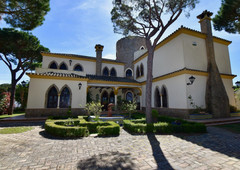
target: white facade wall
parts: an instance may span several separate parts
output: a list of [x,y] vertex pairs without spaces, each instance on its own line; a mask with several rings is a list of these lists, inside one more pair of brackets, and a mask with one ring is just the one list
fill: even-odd
[[[183,68],[185,67],[184,61],[183,48],[183,38],[181,35],[177,37],[164,45],[158,49],[154,51],[153,66],[153,78],[170,73]],[[145,58],[139,61],[135,64],[134,65],[134,73],[135,71],[134,77],[138,82],[146,81],[147,69],[147,57],[145,57]],[[136,70],[138,65],[140,68],[140,64],[143,63],[144,67],[144,76],[139,78],[136,78]]]
[[68,68],[68,70],[72,71],[74,69],[75,65],[80,64],[82,66],[83,70],[86,74],[96,74],[96,62],[92,61],[89,61],[72,59],[71,58],[72,62],[70,67],[69,60],[71,59],[61,58],[47,56],[43,56],[42,68],[48,68],[50,63],[53,61],[54,61],[58,64],[58,68],[63,61],[67,66]]
[[[181,34],[183,46],[184,62],[185,63],[184,67],[191,69],[206,71],[207,71],[207,56],[205,40],[204,39],[189,35],[185,34]],[[193,43],[196,43],[196,46],[193,45]]]
[[[46,108],[47,98],[47,92],[52,85],[56,85],[60,93],[62,89],[65,85],[67,85],[71,91],[72,96],[71,103],[71,107],[74,108],[82,108],[85,106],[86,102],[86,94],[87,82],[85,81],[62,80],[50,79],[43,79],[31,78],[29,86],[29,92],[27,105],[27,109]],[[82,85],[82,86],[80,90],[78,85],[81,81]]]
[[231,69],[229,54],[228,47],[229,46],[218,43],[214,42],[214,49],[216,62],[220,73],[231,74],[232,74]]
[[[145,57],[145,58],[135,64],[134,65],[134,79],[140,82],[146,81],[147,75],[147,57]],[[140,72],[140,67],[142,63],[143,65],[144,75],[137,78],[136,73],[137,75],[137,67],[139,67],[139,74]]]
[[102,72],[103,74],[103,70],[106,66],[107,67],[109,71],[109,75],[111,70],[113,68],[115,68],[117,75],[117,77],[125,77],[125,74],[124,65],[112,64],[106,63],[102,63]]
[[[168,106],[168,108],[180,109],[184,109],[187,108],[187,104],[186,100],[184,100],[186,97],[186,91],[185,76],[183,75],[179,75],[181,76],[178,76],[167,79],[162,80],[157,82],[153,82],[152,87],[152,107],[155,107],[155,89],[158,88],[161,93],[161,90],[163,86],[164,86],[167,92]],[[144,95],[144,100],[145,98],[145,93]],[[145,106],[145,101],[144,104]]]

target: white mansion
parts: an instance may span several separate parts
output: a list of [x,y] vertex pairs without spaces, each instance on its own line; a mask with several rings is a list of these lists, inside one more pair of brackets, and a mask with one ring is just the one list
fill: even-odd
[[[29,92],[26,112],[26,116],[30,117],[37,116],[45,116],[66,114],[69,106],[71,106],[73,114],[81,114],[86,103],[88,94],[94,100],[100,100],[105,107],[110,103],[116,103],[121,98],[129,101],[136,100],[140,109],[144,109],[145,105],[145,97],[147,65],[147,52],[144,38],[138,37],[129,37],[118,40],[116,47],[116,60],[104,59],[102,57],[103,46],[99,44],[95,46],[96,52],[96,57],[89,57],[80,55],[51,53],[42,53],[43,59],[42,64],[42,68],[38,68],[35,73],[26,73],[30,78]],[[207,67],[206,34],[182,26],[158,44],[155,50],[153,64],[152,107],[157,109],[160,113],[187,118],[189,113],[189,109],[194,109],[189,100],[190,95],[194,104],[205,109],[205,96],[207,76]],[[231,69],[228,48],[230,41],[213,36],[214,49],[216,62],[229,98],[229,103],[235,107],[234,94],[232,80],[235,76],[231,74]],[[194,77],[195,81],[190,83],[189,77]],[[201,20],[210,19],[207,17]]]

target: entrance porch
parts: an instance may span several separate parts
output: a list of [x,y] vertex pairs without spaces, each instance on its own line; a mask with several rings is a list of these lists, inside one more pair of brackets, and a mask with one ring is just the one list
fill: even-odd
[[87,102],[96,101],[100,101],[103,106],[103,111],[107,111],[107,108],[108,104],[113,103],[115,106],[115,110],[117,109],[117,105],[118,105],[120,101],[136,101],[137,105],[138,105],[137,109],[140,110],[141,102],[142,102],[141,99],[142,91],[140,87],[134,86],[115,86],[103,84],[98,84],[96,85],[88,85],[87,90]]

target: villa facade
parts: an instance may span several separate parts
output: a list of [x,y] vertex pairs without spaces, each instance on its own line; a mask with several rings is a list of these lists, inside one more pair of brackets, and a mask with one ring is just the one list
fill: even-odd
[[[80,114],[84,112],[84,107],[89,96],[92,100],[101,101],[106,110],[109,103],[113,103],[117,105],[118,100],[122,99],[130,101],[136,100],[139,109],[145,109],[147,64],[147,52],[144,38],[138,37],[127,37],[119,40],[116,46],[116,60],[104,59],[102,56],[103,46],[98,44],[95,47],[96,53],[96,57],[89,57],[80,55],[53,53],[42,53],[43,58],[42,67],[37,69],[34,73],[26,74],[30,77],[29,94],[26,112],[26,116],[45,116],[65,114],[70,105],[74,114]],[[190,110],[194,108],[189,98],[191,96],[193,102],[197,106],[205,108],[205,96],[207,76],[207,54],[206,49],[209,48],[206,44],[206,34],[202,32],[190,29],[182,26],[158,44],[155,50],[153,62],[152,102],[152,107],[157,109],[161,113],[179,117],[187,118]],[[213,37],[214,50],[216,62],[227,93],[229,98],[229,103],[235,107],[234,95],[232,79],[236,76],[232,75],[228,47],[231,42],[218,37]],[[196,80],[191,84],[188,79],[193,76]]]

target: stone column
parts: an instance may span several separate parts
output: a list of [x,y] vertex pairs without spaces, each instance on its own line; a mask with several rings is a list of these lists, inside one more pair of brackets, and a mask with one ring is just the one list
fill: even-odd
[[114,90],[114,93],[115,97],[114,95],[115,99],[115,104],[114,102],[115,106],[115,110],[117,110],[117,98],[118,90]]
[[160,96],[160,107],[163,108],[163,98],[161,93]]
[[104,46],[103,46],[99,44],[98,43],[95,47],[96,51],[96,75],[102,75],[102,53]]
[[59,92],[58,97],[57,107],[59,110],[60,102],[60,96],[61,94]]

